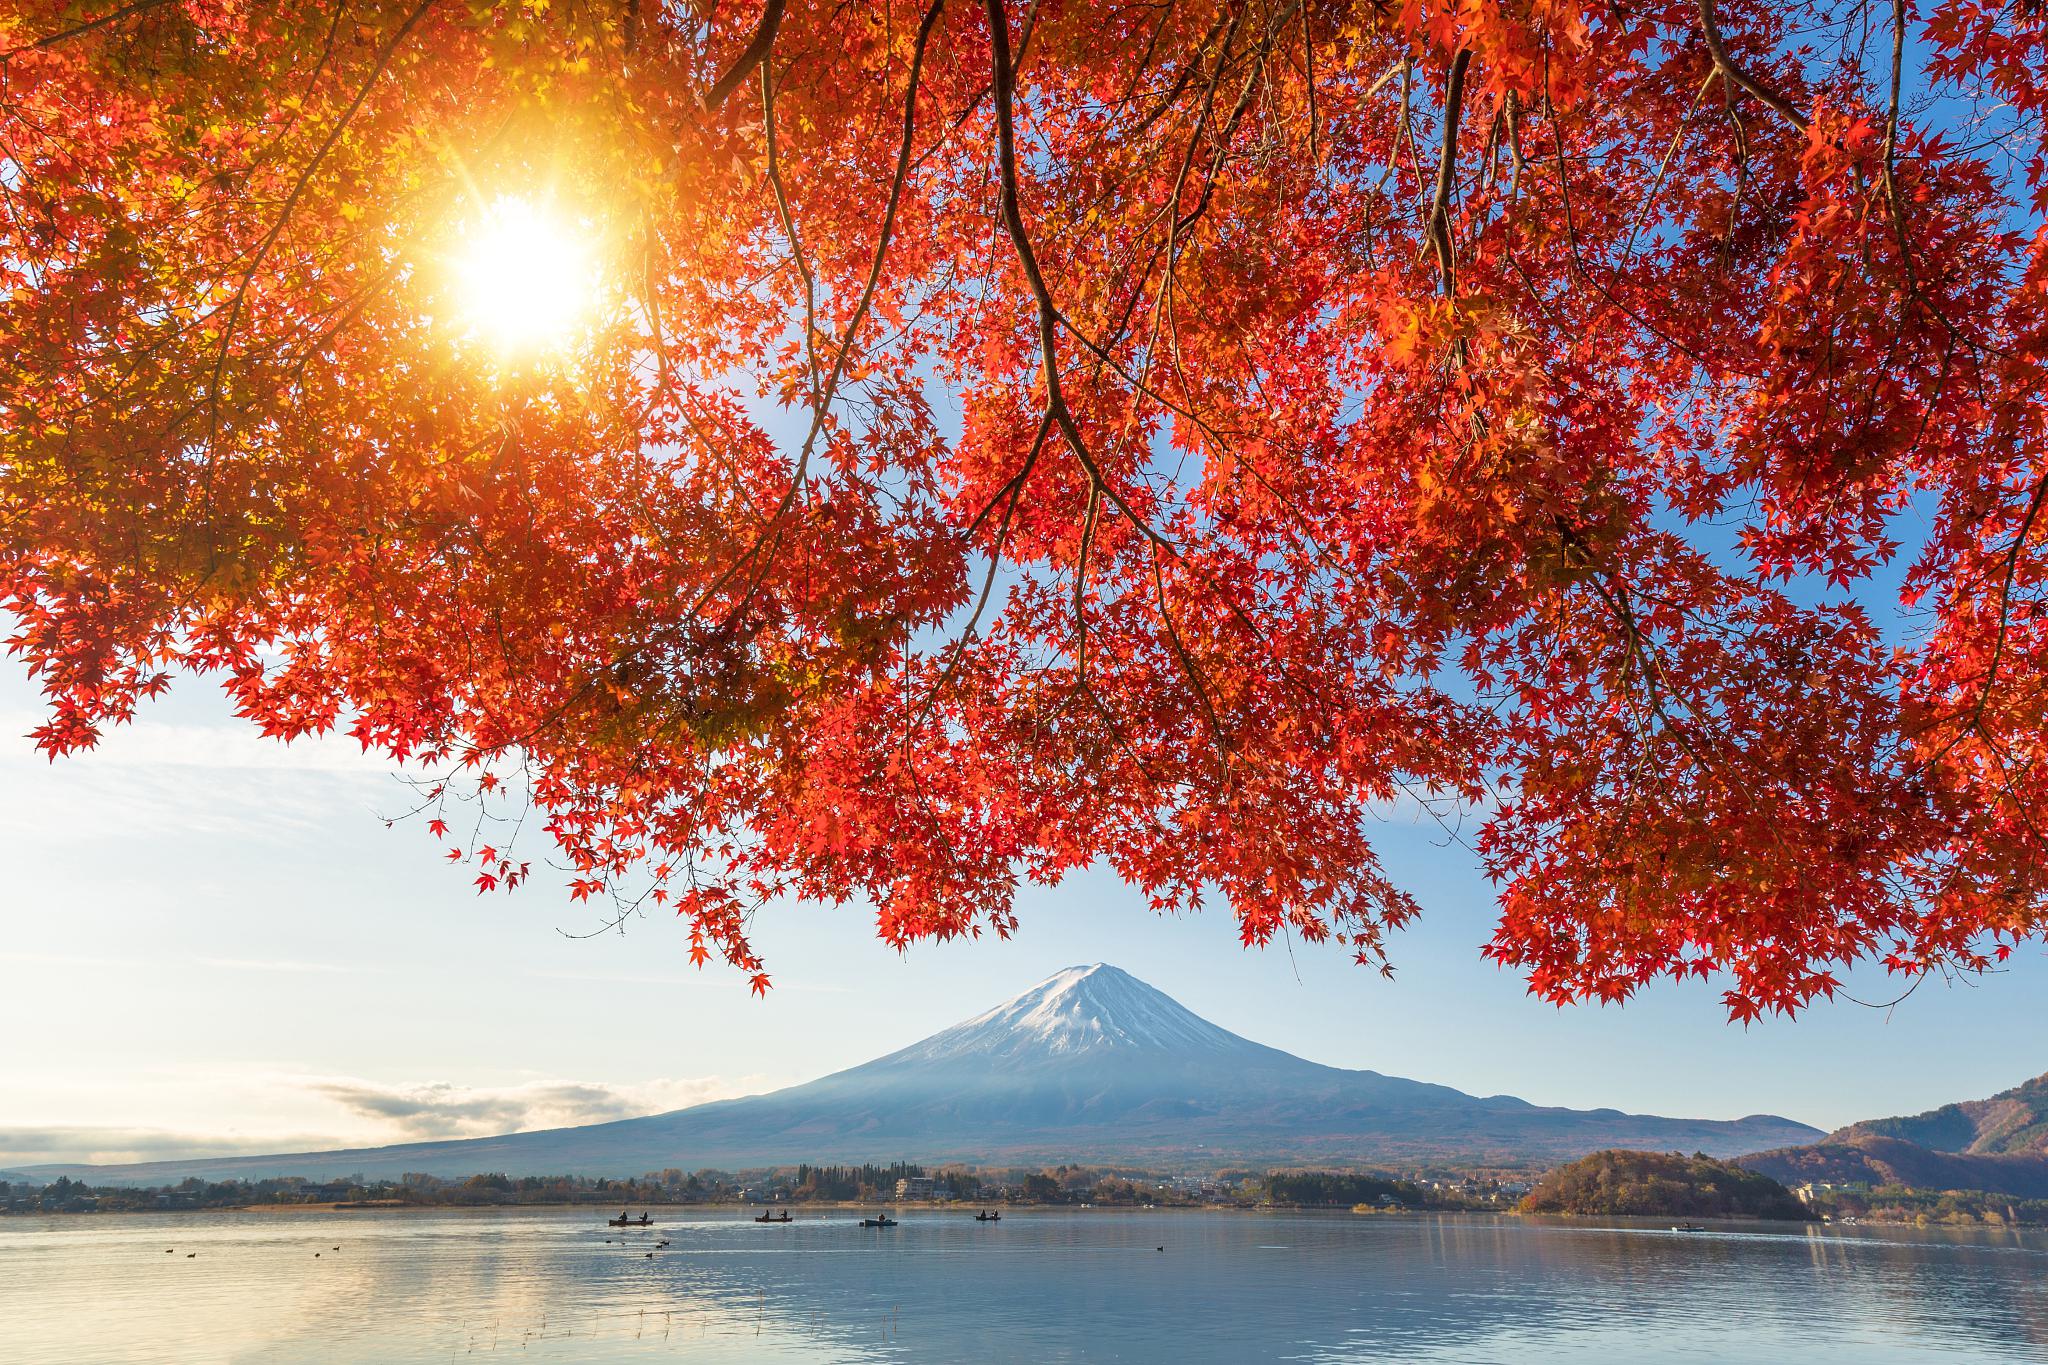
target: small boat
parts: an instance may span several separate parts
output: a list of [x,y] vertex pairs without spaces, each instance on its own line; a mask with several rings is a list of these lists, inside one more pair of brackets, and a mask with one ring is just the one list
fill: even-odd
[[897,1221],[890,1218],[885,1213],[875,1218],[863,1219],[860,1226],[866,1228],[898,1227]]
[[622,1210],[621,1215],[616,1218],[607,1220],[607,1225],[614,1227],[642,1227],[651,1226],[651,1218],[645,1211],[637,1220],[628,1217],[626,1211]]
[[787,1210],[782,1210],[779,1217],[773,1212],[765,1212],[753,1220],[758,1223],[788,1223],[792,1221],[790,1214]]
[[989,1210],[978,1212],[975,1216],[975,1221],[988,1222],[1000,1221],[1002,1216],[1000,1211]]
[[1703,1232],[1707,1230],[1703,1225],[1688,1222],[1680,1224],[1672,1225],[1670,1230],[1674,1232]]

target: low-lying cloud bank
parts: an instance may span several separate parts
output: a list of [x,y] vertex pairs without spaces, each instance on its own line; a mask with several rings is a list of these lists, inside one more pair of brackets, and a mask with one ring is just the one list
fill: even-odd
[[389,1126],[397,1141],[468,1137],[581,1125],[657,1113],[762,1090],[761,1077],[660,1079],[628,1086],[568,1080],[548,1080],[501,1088],[476,1088],[441,1082],[390,1086],[354,1079],[331,1079],[314,1083],[312,1089],[346,1107],[353,1115]]
[[48,1164],[114,1164],[330,1148],[339,1144],[333,1136],[320,1134],[228,1136],[131,1127],[50,1125],[0,1127],[0,1170]]
[[595,1123],[662,1112],[772,1088],[772,1082],[759,1076],[666,1078],[625,1085],[566,1079],[544,1079],[503,1087],[480,1087],[437,1081],[392,1084],[339,1075],[277,1077],[276,1086],[329,1101],[342,1110],[331,1132],[199,1133],[144,1127],[57,1125],[0,1126],[0,1171],[43,1165],[112,1164],[368,1147],[400,1142],[484,1136]]

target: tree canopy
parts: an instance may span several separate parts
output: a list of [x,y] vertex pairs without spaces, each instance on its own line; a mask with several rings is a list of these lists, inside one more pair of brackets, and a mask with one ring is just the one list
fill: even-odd
[[1774,1178],[1696,1153],[1691,1159],[1679,1154],[1606,1149],[1547,1172],[1520,1205],[1523,1212],[1605,1216],[1749,1217],[1812,1222],[1817,1215]]
[[[1865,958],[1907,975],[1989,966],[2042,923],[2048,639],[2044,145],[2048,20],[2035,0],[1627,1],[942,0],[828,6],[801,0],[362,0],[333,4],[191,0],[0,5],[0,600],[50,706],[35,741],[54,755],[86,746],[181,674],[209,675],[270,736],[336,729],[433,777],[422,816],[484,890],[527,878],[511,826],[530,808],[577,895],[681,913],[699,961],[718,954],[766,986],[749,919],[778,897],[867,902],[891,944],[1012,929],[1016,889],[1104,861],[1164,910],[1225,898],[1250,945],[1289,934],[1385,967],[1388,935],[1419,911],[1374,854],[1375,822],[1397,805],[1465,817],[1501,908],[1487,951],[1550,1000],[1619,999],[1661,976],[1717,978],[1734,1017],[1804,1006]],[[478,324],[477,289],[523,326],[574,255],[574,324],[538,344]],[[464,276],[494,221],[536,219],[505,276]]]

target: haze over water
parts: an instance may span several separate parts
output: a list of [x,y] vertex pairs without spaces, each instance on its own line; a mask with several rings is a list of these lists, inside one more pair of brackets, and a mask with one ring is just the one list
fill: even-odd
[[596,1210],[21,1217],[0,1223],[0,1357],[8,1361],[422,1361],[499,1356],[562,1360],[774,1361],[813,1365],[906,1361],[1311,1361],[1530,1362],[1566,1353],[1584,1362],[1700,1361],[2048,1361],[2048,1238],[2036,1232],[1773,1227],[1708,1233],[1473,1217],[1383,1217],[1306,1213],[1016,1211],[982,1226],[962,1212],[908,1212],[897,1229],[860,1229],[851,1211],[803,1212],[790,1227],[762,1227],[733,1212],[659,1211],[653,1232],[609,1230]]

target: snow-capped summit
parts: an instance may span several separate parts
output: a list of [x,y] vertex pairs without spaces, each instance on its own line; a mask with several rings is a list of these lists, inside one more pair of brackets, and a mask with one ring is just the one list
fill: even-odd
[[1118,1049],[1250,1059],[1246,1054],[1272,1052],[1204,1020],[1162,992],[1110,964],[1098,963],[1064,969],[1040,984],[982,1014],[944,1030],[885,1060],[930,1061],[960,1057],[1023,1059],[1078,1058],[1086,1054]]

